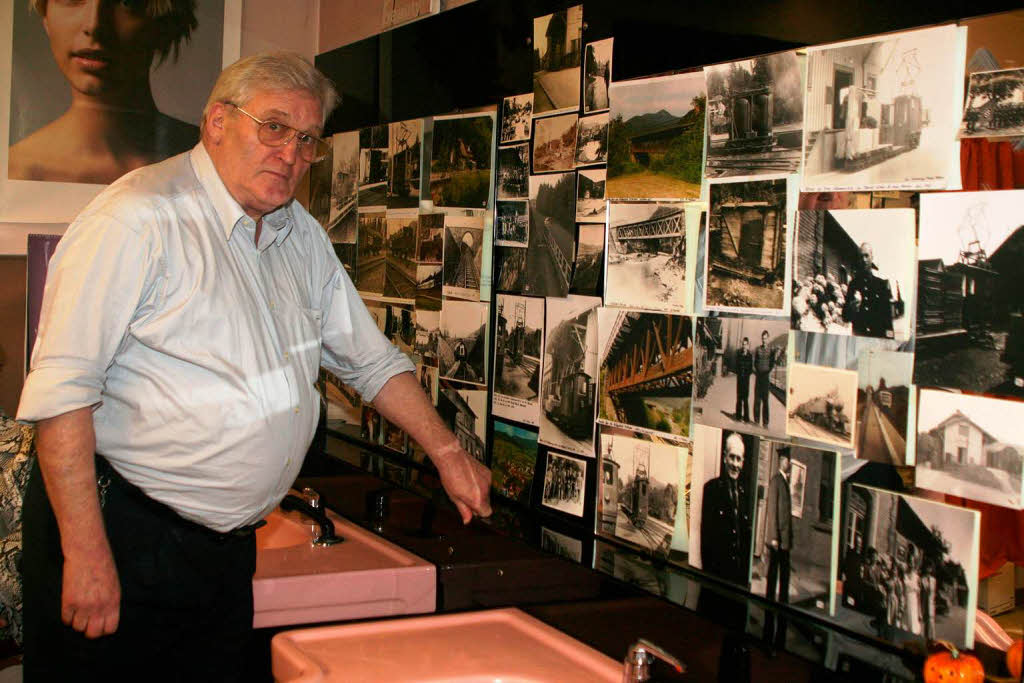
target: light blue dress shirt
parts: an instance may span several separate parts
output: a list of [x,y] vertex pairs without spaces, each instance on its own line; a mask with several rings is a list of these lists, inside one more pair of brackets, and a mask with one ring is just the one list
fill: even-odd
[[260,520],[280,501],[297,475],[319,418],[319,397],[314,385],[321,363],[370,401],[394,374],[414,371],[413,363],[384,337],[364,306],[321,227],[296,200],[264,217],[259,244],[254,244],[255,225],[225,187],[202,143],[189,152],[125,175],[100,194],[68,228],[50,262],[38,336],[18,410],[18,420],[36,421],[93,405],[97,449],[127,479],[186,518],[222,532]]

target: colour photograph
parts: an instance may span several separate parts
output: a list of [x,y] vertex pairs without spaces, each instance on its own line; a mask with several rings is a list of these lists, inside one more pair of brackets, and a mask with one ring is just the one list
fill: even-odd
[[845,576],[835,616],[839,624],[856,632],[898,642],[923,638],[927,641],[942,639],[961,647],[973,647],[978,587],[978,561],[980,541],[980,512],[861,485],[853,484],[844,498],[839,565],[841,574]]
[[764,55],[751,59],[705,67],[708,103],[707,177],[746,176],[764,174],[795,174],[800,170],[803,114],[803,83],[801,71],[801,58],[794,50]]
[[788,244],[786,178],[759,180],[711,183],[710,188],[710,216],[707,239],[705,305],[708,309],[763,312],[778,315],[785,311]]
[[601,275],[604,261],[605,230],[603,225],[595,224],[577,224],[577,249],[569,291],[574,294],[581,294],[591,296],[600,296]]
[[693,383],[693,414],[695,423],[754,433],[783,439],[786,434],[787,375],[789,331],[785,320],[749,317],[713,316],[696,318],[696,338],[693,349],[694,362]]
[[441,378],[486,386],[485,368],[486,364],[487,326],[489,315],[489,305],[485,302],[476,302],[445,299],[442,306],[437,351]]
[[491,486],[498,494],[527,506],[529,505],[537,458],[537,433],[499,420],[493,420],[493,448],[491,466],[492,477]]
[[692,72],[677,75],[617,82],[610,85],[610,110],[607,197],[621,199],[690,199],[699,197],[702,177],[706,95],[703,72]]
[[834,612],[833,559],[838,549],[839,496],[842,473],[837,452],[800,447],[762,439],[759,445],[759,459],[756,510],[753,538],[760,540],[754,544],[751,577],[751,592],[774,601],[826,615]]
[[913,368],[913,354],[909,353],[871,349],[866,349],[861,352],[858,363],[858,407],[856,453],[858,458],[898,466],[913,464],[907,457],[907,437],[910,391]]
[[920,487],[981,502],[1017,509],[1024,508],[1024,441],[1019,432],[1019,426],[1024,423],[1024,402],[927,389],[918,391],[918,417],[916,484]]
[[1024,67],[994,71],[975,72],[970,74],[966,100],[959,138],[984,137],[1024,136]]
[[563,297],[567,294],[572,272],[572,263],[575,251],[575,194],[576,190],[575,173],[568,173],[530,176],[530,224],[529,245],[526,251],[526,270],[522,293],[538,296]]
[[494,132],[494,113],[434,117],[430,174],[430,196],[435,206],[474,209],[487,208],[490,189]]
[[613,47],[613,37],[602,40],[593,42],[587,44],[584,53],[584,76],[583,111],[587,114],[597,111],[609,109],[609,86],[611,82],[611,74]]
[[480,301],[480,281],[482,264],[483,242],[483,216],[461,216],[449,214],[444,219],[443,276],[443,293],[445,297],[454,297],[476,301]]
[[529,93],[504,98],[501,113],[501,125],[499,143],[504,144],[529,140],[531,135],[531,125],[533,113],[533,93]]
[[621,202],[613,201],[608,204],[608,240],[606,255],[605,301],[607,305],[676,313],[686,312],[688,308],[685,296],[686,280],[686,231],[685,202]]
[[534,119],[533,156],[533,173],[568,171],[574,169],[578,127],[578,118],[576,114],[565,114]]
[[606,175],[606,169],[602,168],[595,169],[582,169],[577,172],[576,221],[580,223],[604,223],[607,215],[605,197]]
[[808,48],[807,86],[804,111],[803,170],[802,190],[808,192],[871,189],[945,189],[954,155],[960,153],[955,137],[960,122],[964,63],[957,58],[957,26],[948,25]]
[[588,457],[594,456],[595,400],[598,368],[597,355],[597,310],[601,303],[601,298],[570,295],[564,298],[548,298],[546,305],[544,356],[542,363],[540,443]]
[[1024,398],[1024,340],[1016,323],[1024,307],[1024,270],[1024,190],[921,194],[914,381],[921,386],[939,386],[999,396]]
[[794,363],[789,372],[789,384],[787,434],[792,437],[848,448],[854,448],[854,418],[857,413],[857,390],[858,376],[856,372]]
[[540,380],[540,363],[543,338],[545,303],[543,299],[502,294],[498,294],[497,302],[496,344],[494,366],[493,415],[536,426],[540,418],[539,388]]
[[798,211],[791,312],[794,329],[902,340],[909,338],[911,329],[908,301],[913,301],[916,277],[915,212],[911,209],[857,209],[829,211]]
[[555,13],[535,18],[533,22],[533,98],[535,114],[579,108],[581,51],[583,23],[583,5],[577,5]]
[[690,317],[601,308],[598,312],[599,365],[598,419],[600,423],[681,437],[689,436],[693,373],[692,321]]

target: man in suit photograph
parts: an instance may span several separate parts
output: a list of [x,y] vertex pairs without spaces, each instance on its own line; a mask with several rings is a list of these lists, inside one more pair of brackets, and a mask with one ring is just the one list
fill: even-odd
[[[789,604],[790,554],[793,540],[792,503],[790,489],[791,457],[790,448],[785,446],[778,449],[778,470],[772,477],[769,487],[766,510],[765,542],[768,548],[768,566],[765,595],[768,600]],[[786,623],[785,618],[779,617],[776,629],[776,614],[770,610],[766,617],[764,635],[765,641],[782,647],[785,643]]]
[[749,584],[750,529],[751,523],[748,496],[742,477],[744,467],[745,445],[739,433],[731,432],[725,437],[721,473],[704,485],[700,527],[701,539],[701,562],[704,570],[722,579],[745,586]]
[[754,360],[749,348],[749,338],[744,336],[741,348],[737,351],[735,367],[736,379],[736,396],[735,419],[746,422],[750,421],[749,404],[749,396],[750,378],[753,373],[754,365]]

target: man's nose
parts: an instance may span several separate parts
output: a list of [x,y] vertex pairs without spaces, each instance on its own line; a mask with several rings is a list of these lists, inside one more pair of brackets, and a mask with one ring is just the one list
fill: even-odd
[[278,154],[280,158],[290,165],[294,165],[299,160],[299,150],[298,135],[293,135],[293,137],[286,143],[278,147]]

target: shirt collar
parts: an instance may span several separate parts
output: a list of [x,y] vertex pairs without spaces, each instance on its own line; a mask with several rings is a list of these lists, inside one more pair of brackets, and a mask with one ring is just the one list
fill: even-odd
[[[203,143],[199,142],[190,153],[191,164],[201,184],[213,205],[226,239],[229,240],[234,229],[240,223],[254,226],[254,221],[248,216],[234,197],[228,191]],[[291,210],[291,200],[281,207],[263,217],[263,229],[274,234],[274,242],[280,245],[290,232],[294,223]],[[269,245],[270,241],[264,243]]]

